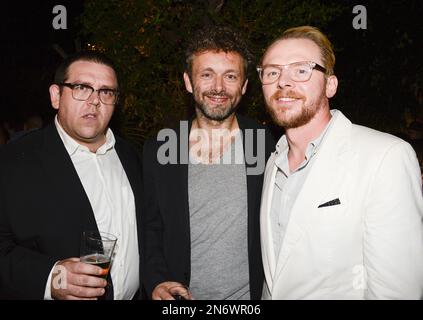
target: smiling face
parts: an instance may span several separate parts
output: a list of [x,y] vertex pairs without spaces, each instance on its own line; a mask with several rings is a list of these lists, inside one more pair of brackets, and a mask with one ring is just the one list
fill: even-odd
[[[317,70],[313,70],[311,77],[308,81],[302,82],[295,82],[288,76],[288,72],[284,69],[279,79],[274,83],[262,86],[265,100],[268,110],[274,120],[277,124],[286,128],[295,128],[303,126],[310,122],[319,112],[325,113],[329,113],[329,106],[328,99],[336,93],[337,81],[335,76],[330,76],[326,78],[324,74]],[[262,62],[263,66],[270,64],[285,65],[302,61],[311,61],[323,65],[319,48],[313,41],[306,39],[283,39],[272,44],[266,52]]]
[[[105,133],[114,110],[114,105],[105,105],[99,99],[98,92],[93,92],[91,96],[85,101],[79,101],[74,99],[72,95],[72,89],[64,86],[61,88],[55,84],[50,86],[50,95],[52,106],[58,110],[58,120],[60,124],[69,136],[79,143],[88,147],[91,151],[95,152],[105,141]],[[87,61],[76,61],[69,66],[68,72],[68,76],[65,82],[73,84],[85,84],[97,89],[117,89],[117,81],[115,73],[113,69],[103,64]]]
[[218,121],[222,121],[229,117],[235,110],[246,90],[247,84],[244,73],[243,60],[239,54],[234,52],[212,51],[206,51],[206,52],[195,55],[192,64],[192,73],[191,78],[184,72],[184,78],[186,89],[194,95],[194,99],[196,103],[197,115],[201,115],[210,120]]

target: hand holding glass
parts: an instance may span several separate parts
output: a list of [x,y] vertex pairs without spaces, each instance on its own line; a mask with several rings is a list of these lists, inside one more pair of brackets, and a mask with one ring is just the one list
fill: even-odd
[[82,236],[81,243],[81,247],[80,258],[81,262],[98,266],[102,268],[104,273],[100,276],[106,279],[108,275],[113,254],[117,239],[114,235],[108,233],[95,231],[85,231]]

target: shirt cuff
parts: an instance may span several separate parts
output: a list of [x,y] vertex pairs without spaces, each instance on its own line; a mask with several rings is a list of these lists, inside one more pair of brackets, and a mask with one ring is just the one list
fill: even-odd
[[51,295],[51,280],[53,272],[54,269],[56,265],[59,261],[57,261],[52,268],[49,274],[46,285],[44,295],[44,300],[53,300],[52,296]]

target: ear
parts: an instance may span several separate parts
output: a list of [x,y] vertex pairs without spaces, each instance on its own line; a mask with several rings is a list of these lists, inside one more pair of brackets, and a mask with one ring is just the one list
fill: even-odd
[[335,95],[337,91],[338,81],[336,76],[334,75],[332,75],[328,77],[326,83],[326,96],[327,98],[331,98]]
[[59,109],[60,95],[60,88],[58,85],[54,84],[49,87],[50,98],[52,107],[57,110]]
[[243,95],[244,95],[246,91],[248,82],[248,79],[246,79],[242,87],[242,92],[241,90],[242,94]]
[[193,93],[193,89],[191,81],[189,76],[185,71],[183,75],[183,76],[186,90],[191,93]]

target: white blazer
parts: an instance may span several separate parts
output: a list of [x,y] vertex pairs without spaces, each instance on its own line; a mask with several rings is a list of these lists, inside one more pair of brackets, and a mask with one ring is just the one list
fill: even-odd
[[[261,206],[261,243],[265,277],[263,299],[421,299],[423,291],[423,203],[420,170],[415,152],[408,143],[391,135],[353,124],[339,111],[335,111],[332,127],[325,137],[317,154],[310,172],[294,204],[279,255],[275,257],[271,228],[270,209],[276,171],[274,152],[266,164]],[[338,198],[340,204],[318,208],[317,206]]]

